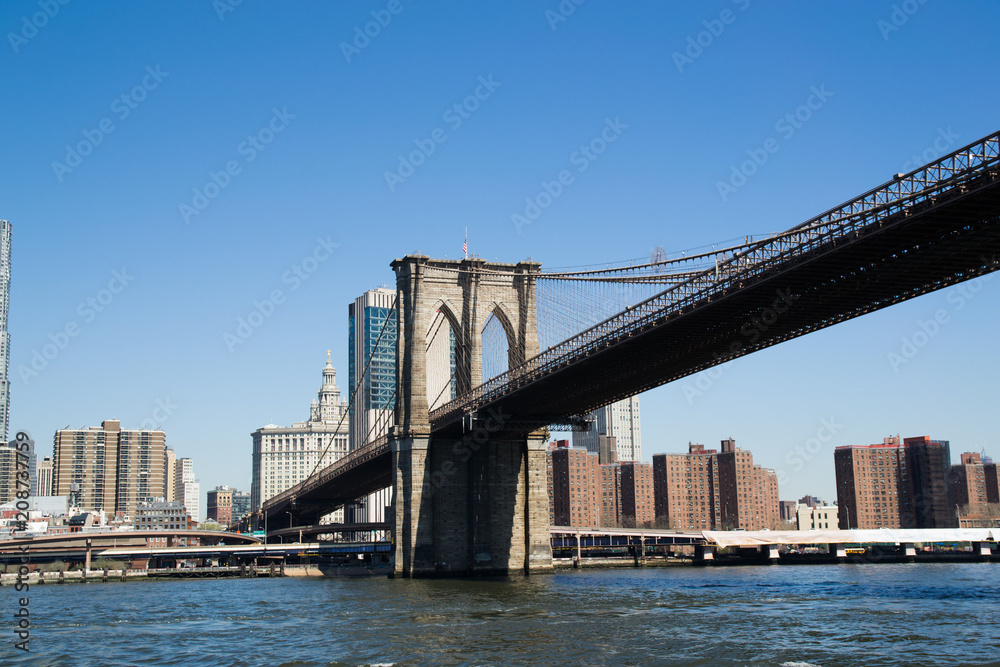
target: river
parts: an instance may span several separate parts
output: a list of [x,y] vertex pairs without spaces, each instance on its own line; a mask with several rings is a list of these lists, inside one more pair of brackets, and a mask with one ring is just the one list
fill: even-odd
[[272,579],[182,580],[33,586],[27,595],[31,621],[30,656],[14,648],[14,614],[20,594],[2,589],[8,628],[0,664],[66,667],[81,665],[341,666],[374,665],[699,665],[771,667],[911,665],[1000,665],[1000,569],[995,563],[647,568],[573,571],[506,580]]

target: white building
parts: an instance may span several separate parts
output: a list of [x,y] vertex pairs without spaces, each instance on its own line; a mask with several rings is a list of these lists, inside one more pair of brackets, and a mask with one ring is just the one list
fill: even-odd
[[609,405],[590,413],[589,417],[595,421],[595,425],[587,432],[574,431],[572,437],[574,448],[586,448],[590,453],[600,453],[599,436],[615,437],[617,444],[617,461],[642,461],[639,401],[637,395]]
[[184,457],[175,460],[174,485],[174,496],[172,500],[178,501],[195,521],[199,521],[200,513],[200,483],[196,480],[193,468],[193,462],[191,458]]
[[831,529],[835,530],[839,529],[838,518],[838,505],[825,505],[813,507],[809,505],[798,504],[796,508],[796,521],[798,530],[822,530]]
[[[322,374],[323,378],[317,400],[313,400],[308,421],[295,423],[288,427],[269,424],[253,432],[251,499],[251,511],[258,511],[265,501],[306,479],[316,470],[321,470],[335,462],[348,453],[348,435],[347,402],[342,400],[336,381],[336,373],[328,354],[328,359]],[[343,510],[338,510],[325,520],[339,523],[343,521]]]

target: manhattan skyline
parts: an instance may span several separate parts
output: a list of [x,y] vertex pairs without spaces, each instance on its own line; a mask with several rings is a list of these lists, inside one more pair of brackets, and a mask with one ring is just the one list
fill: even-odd
[[[178,457],[192,457],[204,490],[222,484],[249,490],[251,433],[265,424],[303,422],[328,348],[347,396],[348,304],[368,290],[395,283],[389,261],[417,250],[433,257],[460,258],[467,227],[469,252],[500,262],[535,258],[546,269],[667,256],[788,228],[997,129],[997,89],[982,82],[982,70],[998,60],[990,41],[971,37],[1000,14],[993,4],[921,5],[908,14],[892,3],[849,3],[784,11],[744,0],[686,7],[521,2],[498,7],[428,6],[404,1],[331,6],[313,2],[289,7],[225,3],[156,7],[63,5],[32,33],[22,21],[40,11],[38,2],[9,2],[0,11],[6,45],[0,79],[20,100],[0,111],[5,127],[0,216],[15,225],[10,300],[11,431],[28,430],[45,457],[55,431],[119,419],[126,428],[161,426]],[[764,466],[786,474],[780,496],[834,498],[833,447],[920,435],[951,441],[952,452],[993,450],[996,357],[985,353],[1000,320],[1000,281],[988,275],[806,336],[642,394],[643,458],[732,437]],[[545,189],[567,172],[557,196]]]

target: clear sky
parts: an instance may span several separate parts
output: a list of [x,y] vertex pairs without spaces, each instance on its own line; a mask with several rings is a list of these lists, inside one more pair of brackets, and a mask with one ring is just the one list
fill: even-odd
[[[1000,129],[997,33],[1000,9],[993,1],[770,3],[748,0],[692,3],[626,2],[265,2],[228,0],[158,3],[7,0],[1,4],[0,215],[13,223],[13,272],[10,303],[12,430],[28,430],[47,454],[54,431],[119,418],[127,428],[156,421],[179,456],[193,456],[203,492],[221,483],[249,489],[252,430],[307,419],[328,349],[347,390],[347,304],[367,289],[395,282],[388,262],[410,252],[457,259],[468,226],[470,252],[507,262],[532,257],[550,268],[648,257],[659,246],[669,253],[788,228],[922,163]],[[995,333],[1000,327],[1000,279],[938,292],[752,355],[721,369],[642,394],[643,457],[733,437],[761,463],[782,473],[781,498],[834,497],[833,447],[871,443],[893,433],[950,439],[953,453],[984,448],[998,457]],[[564,169],[573,170],[574,180],[529,226],[511,220]],[[948,320],[895,367],[890,361],[939,310]],[[742,183],[731,173],[771,139],[778,148]],[[617,128],[605,151],[582,164],[577,153],[611,123]],[[269,314],[243,338],[236,325],[259,307]],[[278,289],[281,303],[263,304]]]

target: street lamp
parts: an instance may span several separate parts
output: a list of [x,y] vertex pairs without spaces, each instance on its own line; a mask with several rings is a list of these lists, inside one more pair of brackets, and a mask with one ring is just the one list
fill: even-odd
[[289,515],[289,528],[292,528],[292,521],[293,521],[292,517],[292,513],[293,512],[289,511],[284,512]]

